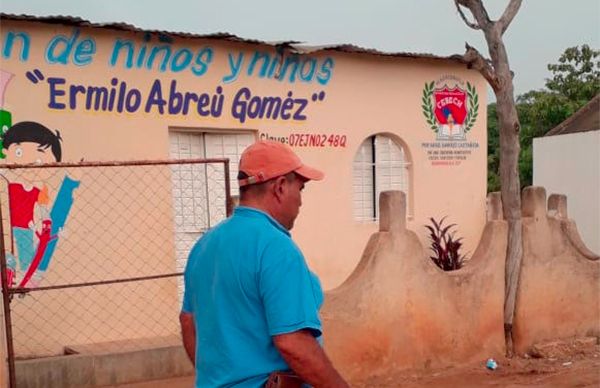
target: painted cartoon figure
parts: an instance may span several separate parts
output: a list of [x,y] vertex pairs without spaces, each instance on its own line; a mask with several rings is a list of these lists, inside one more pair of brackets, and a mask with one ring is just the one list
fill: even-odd
[[37,231],[35,233],[38,238],[39,242],[36,251],[35,255],[24,276],[19,285],[19,287],[24,287],[29,281],[36,272],[50,242],[57,239],[57,235],[51,235],[52,225],[52,221],[48,219],[42,221],[42,228],[41,233]]
[[12,117],[11,113],[7,108],[5,104],[4,99],[5,92],[9,83],[14,75],[11,73],[4,70],[0,69],[0,159],[4,159],[5,155],[3,154],[2,139],[7,130],[11,127],[12,123]]
[[12,163],[24,164],[33,163],[47,163],[60,162],[62,157],[61,143],[62,139],[58,131],[55,133],[43,125],[36,122],[25,121],[14,125],[4,134],[3,145],[5,151],[7,162]]
[[[80,184],[66,176],[61,184],[62,200],[57,196],[53,208],[49,210],[49,198],[48,189],[45,184],[38,188],[32,183],[23,180],[19,182],[11,181],[8,185],[10,219],[12,234],[16,247],[16,252],[7,252],[7,261],[9,284],[15,285],[17,270],[24,271],[25,274],[18,287],[25,287],[30,280],[34,287],[40,279],[43,271],[38,271],[43,263],[46,270],[50,257],[46,256],[48,248],[52,246],[52,251],[56,243],[58,232],[55,228],[53,217],[54,208],[59,205],[60,210],[54,214],[60,221],[58,227],[62,228],[72,204],[72,191]],[[62,157],[61,140],[59,131],[54,132],[41,124],[34,122],[21,122],[14,125],[4,134],[3,147],[7,162],[20,164],[60,162]],[[36,231],[36,226],[41,224],[41,231]],[[66,183],[68,192],[63,191]]]

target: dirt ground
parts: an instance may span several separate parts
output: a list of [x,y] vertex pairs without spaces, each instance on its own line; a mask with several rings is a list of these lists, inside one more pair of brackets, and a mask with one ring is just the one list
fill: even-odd
[[358,388],[385,387],[408,387],[412,388],[421,387],[525,387],[600,387],[600,348],[594,353],[561,358],[541,359],[532,359],[518,358],[497,360],[499,367],[493,371],[485,369],[485,360],[480,363],[458,368],[449,368],[444,370],[411,372],[404,371],[392,376],[376,376],[360,384],[354,386]]
[[[443,388],[466,387],[594,387],[600,387],[600,346],[596,345],[590,349],[572,351],[546,358],[525,358],[517,357],[510,359],[498,359],[498,368],[493,371],[486,369],[484,361],[460,367],[447,368],[440,370],[418,371],[401,371],[383,376],[374,376],[365,381],[352,385],[357,388],[392,387],[439,387]],[[193,387],[193,376],[175,379],[120,385],[121,388],[188,388]]]

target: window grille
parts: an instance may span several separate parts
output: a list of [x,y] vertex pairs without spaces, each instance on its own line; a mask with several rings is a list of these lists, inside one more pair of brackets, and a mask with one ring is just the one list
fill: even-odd
[[378,201],[379,195],[382,191],[393,190],[399,190],[404,192],[409,202],[409,171],[410,163],[402,146],[386,135],[376,135],[368,138],[361,144],[354,159],[353,168],[354,215],[356,220],[363,221],[376,221],[379,216]]

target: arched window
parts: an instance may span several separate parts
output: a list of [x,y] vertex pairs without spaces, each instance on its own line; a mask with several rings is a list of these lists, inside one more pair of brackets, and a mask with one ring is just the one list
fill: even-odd
[[409,204],[409,161],[405,151],[400,144],[394,141],[391,137],[384,135],[375,135],[366,139],[360,146],[355,156],[353,164],[354,216],[357,221],[372,221],[377,220],[379,216],[378,201],[379,195],[382,191],[391,190],[402,190],[406,195]]

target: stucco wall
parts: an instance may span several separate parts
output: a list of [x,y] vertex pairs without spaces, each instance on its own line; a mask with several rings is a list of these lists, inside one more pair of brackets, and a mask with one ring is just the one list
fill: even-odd
[[546,200],[546,190],[541,187],[529,187],[523,191],[523,225],[524,257],[517,300],[514,331],[515,347],[518,352],[524,352],[534,343],[557,338],[565,338],[579,336],[600,336],[600,257],[588,249],[579,236],[575,222],[567,218],[568,197],[555,195]]
[[415,233],[405,228],[404,215],[404,196],[399,192],[382,193],[380,202],[382,210],[390,213],[389,217],[382,217],[380,231],[372,236],[360,263],[348,280],[339,287],[327,293],[322,313],[326,350],[343,373],[353,380],[394,369],[439,367],[501,354],[504,346],[502,317],[504,280],[503,274],[505,243],[499,236],[506,235],[506,225],[500,221],[488,222],[479,246],[466,268],[453,272],[445,272],[435,266],[428,258]]
[[592,251],[600,254],[600,130],[593,131],[535,138],[533,144],[533,185],[545,187],[548,193],[565,194],[568,198],[568,214],[577,224],[580,233],[583,240]]
[[[310,74],[310,65],[314,62],[321,81],[314,76],[303,81],[298,74],[292,81],[288,73],[280,79],[261,75],[262,62],[258,60],[251,73],[250,60],[258,53],[274,60],[278,56],[274,46],[198,38],[166,37],[158,34],[18,21],[3,21],[0,39],[8,54],[3,58],[2,69],[14,75],[5,92],[3,109],[10,111],[14,122],[31,120],[61,131],[64,161],[80,161],[147,159],[165,159],[169,157],[169,128],[195,131],[250,132],[258,139],[268,137],[289,141],[290,137],[311,134],[347,137],[344,146],[325,142],[322,147],[294,144],[295,149],[306,162],[325,170],[326,181],[307,185],[302,212],[293,233],[312,267],[320,275],[325,289],[337,286],[349,275],[360,259],[360,254],[369,237],[377,228],[376,222],[357,222],[353,215],[353,160],[362,140],[380,132],[391,135],[406,148],[410,163],[409,226],[424,240],[427,218],[447,215],[461,226],[467,249],[473,251],[483,229],[486,185],[486,82],[479,74],[456,61],[381,56],[324,51],[299,56],[305,62],[304,74]],[[201,116],[192,108],[188,114],[170,113],[166,104],[162,114],[155,104],[146,112],[143,107],[132,113],[106,110],[87,108],[84,93],[73,94],[72,87],[110,87],[115,78],[115,91],[137,89],[146,98],[155,82],[161,82],[164,99],[168,99],[172,80],[177,82],[176,92],[206,93],[212,98],[221,90],[223,108],[221,115]],[[423,96],[425,83],[434,83],[436,88],[456,86],[466,91],[468,82],[478,96],[477,119],[463,142],[439,141],[423,115]],[[307,102],[303,120],[287,119],[248,118],[243,122],[233,114],[233,97],[245,86],[254,96],[287,98],[288,93]],[[203,74],[197,75],[188,68],[174,72],[172,62],[161,71],[160,60],[148,67],[141,56],[143,46],[148,59],[152,47],[168,46],[173,54],[189,52],[195,55],[208,48],[212,49],[212,60]],[[94,55],[78,55],[88,63],[74,63],[78,45],[87,40],[95,43]],[[125,48],[112,62],[114,49],[118,42],[132,44],[134,55],[128,67]],[[48,47],[60,37],[55,47],[55,57],[69,47],[64,63],[48,61]],[[434,164],[433,154],[440,151],[464,152],[463,157],[436,155],[442,163]],[[243,61],[241,71],[234,77],[229,77],[238,59]],[[29,37],[27,59],[20,56],[24,51],[23,36]],[[64,84],[49,84],[49,79],[64,78]],[[439,187],[460,187],[460,190],[439,191]],[[329,62],[329,79],[322,69]],[[323,99],[312,100],[313,95],[322,95]],[[44,76],[38,81],[35,70]],[[197,71],[202,67],[192,63]]]
[[[502,219],[500,197],[497,192],[489,196],[488,222],[476,251],[465,267],[454,272],[442,272],[432,263],[414,233],[404,228],[404,196],[398,192],[382,193],[381,206],[389,215],[382,218],[379,232],[375,233],[366,247],[361,262],[350,277],[339,287],[327,293],[322,314],[325,336],[325,347],[335,363],[353,381],[362,380],[373,374],[395,369],[440,367],[498,356],[504,353],[503,307],[504,295],[504,259],[506,250],[507,224]],[[580,241],[573,223],[563,217],[567,199],[553,197],[547,214],[544,188],[528,188],[523,192],[524,234],[524,253],[514,330],[515,345],[518,353],[523,354],[534,343],[550,339],[599,334],[600,316],[600,261]]]

